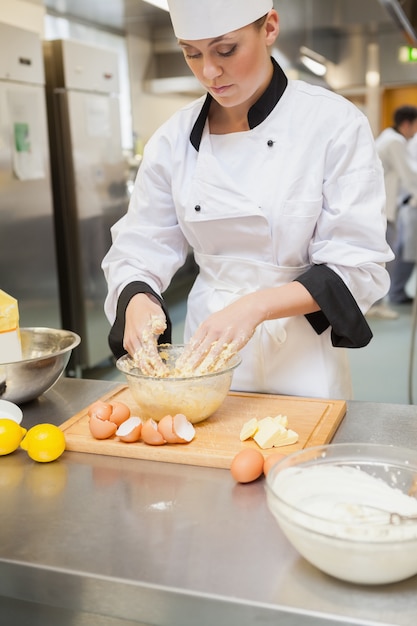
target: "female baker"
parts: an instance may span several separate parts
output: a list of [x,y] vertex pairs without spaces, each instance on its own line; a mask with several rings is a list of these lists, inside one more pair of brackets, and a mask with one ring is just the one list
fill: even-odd
[[214,365],[224,349],[240,350],[242,362],[234,374],[232,389],[316,397],[350,398],[351,384],[346,347],[364,347],[373,337],[363,314],[388,291],[389,279],[384,264],[394,257],[385,240],[384,193],[383,174],[367,119],[353,104],[328,90],[289,79],[271,56],[271,48],[279,33],[279,19],[271,0],[168,0],[172,24],[187,63],[208,94],[181,109],[158,130],[146,146],[128,212],[112,229],[113,244],[102,264],[110,288],[104,309],[112,325],[109,342],[116,357],[125,352],[139,356],[144,370],[157,375],[162,371],[156,343],[170,341],[170,323],[162,296],[177,269],[183,265],[190,247],[200,270],[188,298],[185,339],[189,343],[181,365],[191,367]]

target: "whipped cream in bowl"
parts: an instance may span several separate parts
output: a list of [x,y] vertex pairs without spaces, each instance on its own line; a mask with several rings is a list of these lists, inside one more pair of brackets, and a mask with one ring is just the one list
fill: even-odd
[[[268,506],[285,536],[305,559],[326,573],[346,581],[365,584],[381,584],[398,581],[417,574],[417,520],[411,516],[417,516],[417,452],[408,449],[374,444],[328,444],[296,452],[274,465],[268,474],[266,485]],[[404,517],[391,517],[392,512]]]

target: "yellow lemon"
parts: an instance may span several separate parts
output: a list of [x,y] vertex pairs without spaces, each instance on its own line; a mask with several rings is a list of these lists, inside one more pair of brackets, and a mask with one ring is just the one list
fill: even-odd
[[0,418],[0,455],[6,455],[16,450],[21,442],[27,431],[13,420],[6,418]]
[[25,450],[32,459],[38,462],[48,462],[53,461],[61,456],[65,449],[65,438],[63,433],[56,425],[44,423],[32,427],[28,430],[26,435],[21,442],[20,447]]

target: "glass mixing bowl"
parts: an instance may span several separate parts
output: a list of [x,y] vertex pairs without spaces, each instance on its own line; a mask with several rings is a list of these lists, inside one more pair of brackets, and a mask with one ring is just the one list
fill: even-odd
[[[294,453],[274,465],[268,473],[266,484],[268,506],[285,536],[304,558],[324,572],[342,580],[363,584],[380,584],[396,582],[417,574],[417,516],[413,519],[417,512],[417,451],[387,445],[350,443],[346,444],[331,444],[308,448]],[[403,520],[390,516],[391,512],[409,515],[411,519]]]
[[[222,370],[201,375],[182,377],[154,377],[144,374],[135,364],[130,355],[125,355],[117,360],[116,365],[119,370],[125,374],[130,391],[139,409],[139,415],[144,419],[153,418],[156,422],[168,414],[174,415],[178,413],[184,414],[191,423],[197,423],[206,419],[218,409],[226,397],[230,389],[234,370],[241,362],[241,357],[235,354]],[[173,368],[177,359],[184,349],[184,345],[174,344],[164,344],[157,347],[162,359],[169,367]]]

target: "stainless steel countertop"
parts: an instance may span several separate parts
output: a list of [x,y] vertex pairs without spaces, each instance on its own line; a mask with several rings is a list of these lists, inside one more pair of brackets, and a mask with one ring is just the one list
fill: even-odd
[[[302,559],[283,536],[267,508],[263,479],[247,485],[236,485],[229,472],[225,470],[67,452],[55,463],[39,464],[31,461],[21,449],[0,459],[0,621],[6,625],[55,626],[127,626],[131,624],[170,626],[245,626],[278,624],[287,626],[372,625],[411,626],[417,621],[417,577],[392,585],[373,587],[351,585],[326,576]],[[417,447],[417,406],[351,402],[334,442],[364,441]],[[117,385],[112,383],[64,378],[39,400],[23,406],[25,428],[43,422],[61,423]]]

